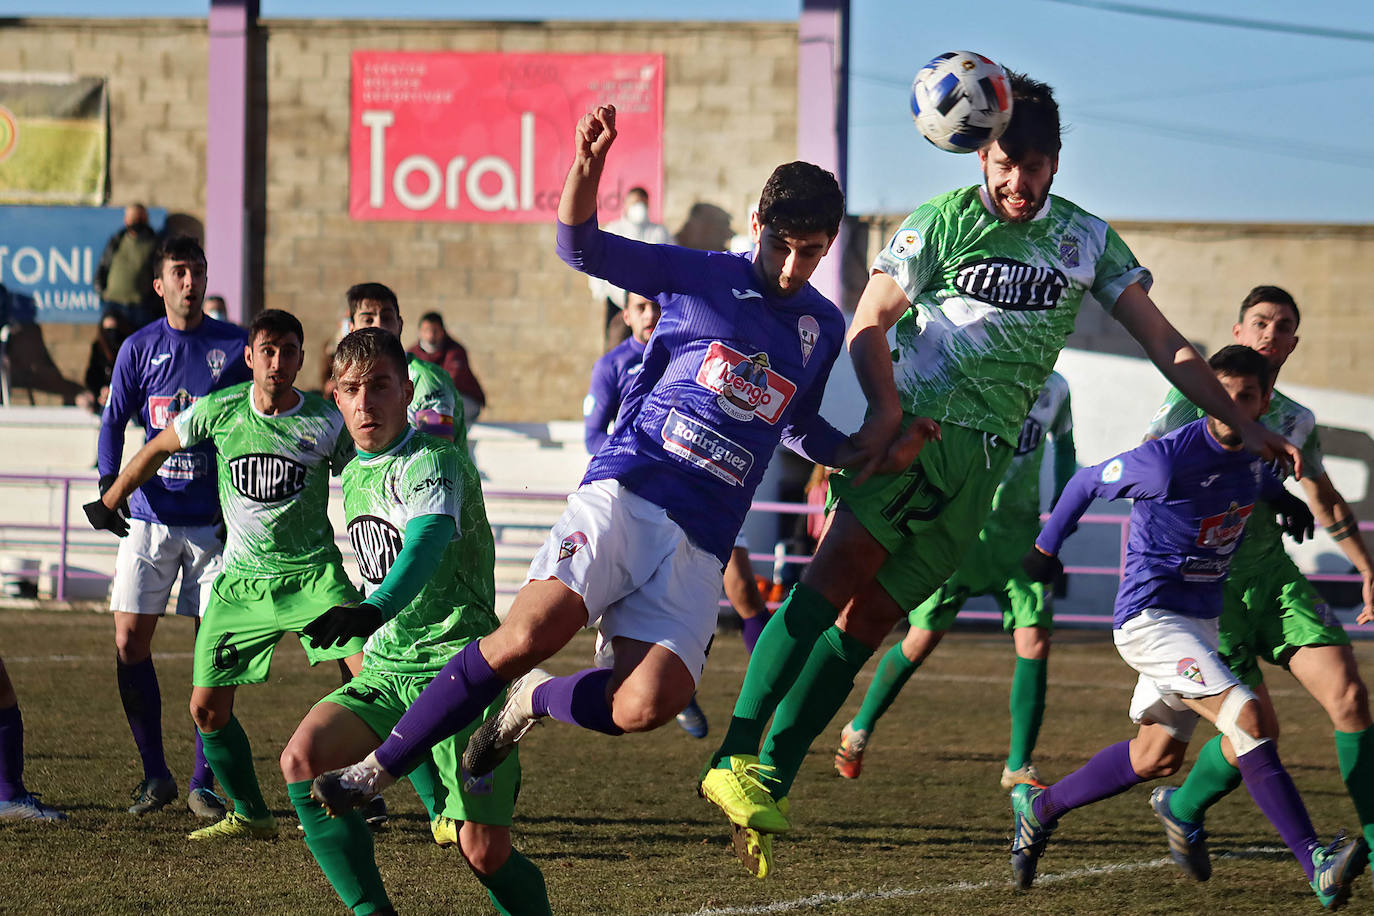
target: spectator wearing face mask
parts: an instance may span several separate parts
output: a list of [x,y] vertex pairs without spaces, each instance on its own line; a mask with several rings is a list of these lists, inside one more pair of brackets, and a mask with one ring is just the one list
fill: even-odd
[[[642,187],[636,186],[627,191],[621,217],[605,225],[604,230],[620,236],[654,244],[672,244],[672,236],[665,226],[650,221],[648,191]],[[589,277],[589,286],[594,297],[604,300],[606,305],[605,348],[608,352],[630,336],[630,326],[621,318],[621,310],[625,307],[627,295],[626,291],[599,278]]]
[[116,356],[123,342],[132,331],[128,323],[116,309],[108,307],[102,315],[97,334],[91,344],[90,353],[84,379],[86,388],[94,401],[92,408],[97,412],[102,411],[109,396],[111,380]]

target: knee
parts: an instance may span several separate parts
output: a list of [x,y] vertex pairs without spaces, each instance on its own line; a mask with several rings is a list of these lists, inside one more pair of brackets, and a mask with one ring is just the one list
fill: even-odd
[[472,870],[479,875],[488,877],[503,866],[510,857],[511,849],[509,828],[489,826],[465,822],[459,832],[459,845],[463,856]]
[[1140,778],[1147,781],[1171,777],[1180,770],[1183,760],[1182,754],[1175,754],[1168,751],[1154,754],[1147,754],[1133,762],[1133,769]]
[[617,727],[627,733],[646,732],[657,728],[672,720],[690,702],[692,694],[669,689],[649,691],[635,689],[622,685],[612,696],[612,717]]
[[1332,719],[1339,731],[1359,731],[1370,726],[1371,722],[1367,687],[1357,675],[1347,680],[1335,696],[1330,713]]
[[227,711],[222,712],[210,705],[199,703],[193,700],[189,708],[192,719],[201,733],[217,731],[227,725],[229,716]]
[[310,743],[308,739],[303,739],[298,735],[292,737],[280,755],[279,764],[285,782],[290,783],[311,779],[317,774],[313,765]]
[[151,634],[144,635],[135,630],[116,629],[115,644],[118,662],[127,665],[137,664],[151,657]]

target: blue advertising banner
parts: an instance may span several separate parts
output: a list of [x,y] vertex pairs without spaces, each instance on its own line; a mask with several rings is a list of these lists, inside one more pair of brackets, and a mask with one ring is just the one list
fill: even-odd
[[[123,226],[123,207],[1,206],[0,211],[0,283],[16,298],[15,307],[25,313],[31,305],[37,323],[96,323],[102,306],[92,284],[106,241]],[[149,207],[149,223],[160,234],[166,220],[166,209]]]

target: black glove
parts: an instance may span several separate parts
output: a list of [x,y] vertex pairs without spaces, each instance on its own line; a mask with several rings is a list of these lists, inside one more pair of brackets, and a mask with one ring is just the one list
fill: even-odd
[[1063,572],[1063,565],[1057,556],[1048,555],[1033,546],[1023,557],[1021,563],[1029,578],[1036,582],[1047,583],[1054,582]]
[[[103,497],[108,490],[112,487],[117,478],[118,474],[105,474],[100,477],[98,486],[100,495]],[[122,501],[117,508],[127,519],[131,514],[127,499]]]
[[1301,543],[1306,539],[1313,537],[1315,529],[1314,516],[1303,500],[1286,491],[1273,505],[1279,516],[1280,527],[1297,543]]
[[129,526],[126,517],[117,509],[110,509],[99,499],[83,506],[83,510],[95,530],[108,530],[120,537],[125,537],[129,531]]
[[303,627],[302,632],[312,640],[317,648],[325,649],[342,644],[354,637],[366,637],[382,625],[381,612],[373,606],[364,603],[357,605],[334,606]]

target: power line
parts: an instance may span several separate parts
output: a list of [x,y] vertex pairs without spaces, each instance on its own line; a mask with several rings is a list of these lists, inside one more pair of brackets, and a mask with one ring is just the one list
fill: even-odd
[[1374,43],[1374,32],[1275,22],[1237,17],[1171,10],[1103,0],[1042,0],[1047,2],[1126,14],[1203,24],[1322,38]]

